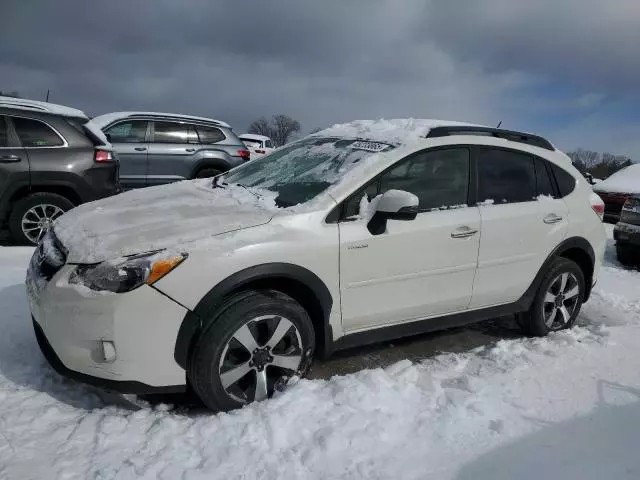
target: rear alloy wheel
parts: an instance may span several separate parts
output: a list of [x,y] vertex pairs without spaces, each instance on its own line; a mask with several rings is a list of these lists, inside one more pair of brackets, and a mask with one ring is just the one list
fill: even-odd
[[569,328],[574,325],[584,299],[585,287],[584,275],[580,267],[574,262],[565,258],[556,258],[552,263],[547,273],[541,281],[540,286],[529,311],[519,314],[518,322],[525,333],[536,336],[544,336],[551,332]]
[[191,353],[188,368],[188,376],[194,391],[206,405],[214,411],[229,410],[271,397],[275,391],[282,390],[293,375],[304,376],[309,369],[315,342],[313,327],[308,314],[295,300],[278,290],[242,292],[230,298],[216,311],[210,315],[200,312],[200,316],[212,318],[210,323],[200,335]]
[[51,227],[54,221],[63,214],[74,207],[72,203],[64,197],[51,193],[35,193],[16,202],[13,207],[9,219],[9,227],[14,241],[19,244],[37,245],[46,233]]

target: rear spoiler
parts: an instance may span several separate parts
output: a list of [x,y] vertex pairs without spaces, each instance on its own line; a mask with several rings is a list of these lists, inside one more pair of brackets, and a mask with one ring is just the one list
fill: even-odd
[[110,148],[111,145],[106,136],[99,127],[90,120],[82,125],[83,130],[96,146],[105,146]]

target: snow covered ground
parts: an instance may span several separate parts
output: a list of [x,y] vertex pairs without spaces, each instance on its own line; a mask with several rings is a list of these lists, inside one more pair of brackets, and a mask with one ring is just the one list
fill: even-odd
[[330,379],[300,381],[275,399],[228,414],[180,411],[161,406],[133,409],[100,391],[64,379],[50,369],[38,350],[32,331],[22,284],[30,249],[0,247],[0,479],[98,478],[229,479],[327,478],[496,480],[501,479],[601,479],[640,478],[640,312],[640,272],[624,270],[616,263],[611,243],[599,282],[589,303],[584,308],[577,328],[542,339],[505,340],[461,354],[443,354],[417,365],[405,360],[390,367]]

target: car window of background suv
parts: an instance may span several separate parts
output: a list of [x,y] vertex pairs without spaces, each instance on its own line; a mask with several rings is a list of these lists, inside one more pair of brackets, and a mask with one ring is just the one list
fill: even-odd
[[129,121],[125,122],[119,123],[107,129],[105,133],[110,135],[112,143],[144,143],[147,129],[147,121]]
[[12,117],[13,124],[23,147],[29,148],[62,146],[64,143],[63,139],[47,125],[41,121],[19,117]]
[[380,194],[392,189],[403,190],[415,194],[419,200],[419,209],[423,211],[465,205],[467,201],[469,180],[469,164],[470,154],[468,148],[449,148],[423,152],[412,156],[400,163],[381,177],[380,182]]
[[174,122],[154,121],[154,130],[153,143],[189,143],[188,125]]

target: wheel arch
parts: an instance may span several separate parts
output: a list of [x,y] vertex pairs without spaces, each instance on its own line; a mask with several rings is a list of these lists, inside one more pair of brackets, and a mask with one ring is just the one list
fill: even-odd
[[548,256],[542,266],[539,270],[534,280],[520,300],[522,310],[528,310],[531,305],[542,280],[552,261],[557,257],[561,257],[569,259],[577,263],[583,272],[585,279],[585,295],[583,301],[585,302],[589,299],[592,289],[595,260],[595,254],[592,246],[584,237],[570,237],[559,244]]
[[231,164],[226,160],[224,152],[208,152],[211,154],[215,154],[215,156],[204,156],[198,159],[192,167],[191,172],[191,178],[195,178],[200,170],[211,168],[216,169],[222,172],[225,172],[231,169]]
[[174,358],[179,365],[186,370],[190,353],[195,341],[202,330],[207,327],[215,312],[229,296],[248,290],[257,289],[267,289],[278,290],[294,298],[310,315],[316,335],[316,352],[325,357],[331,352],[333,345],[332,329],[329,320],[333,302],[332,296],[324,282],[310,270],[293,264],[283,263],[269,263],[255,266],[240,271],[226,278],[211,289],[199,302],[194,309],[186,314],[179,329],[174,350]]

